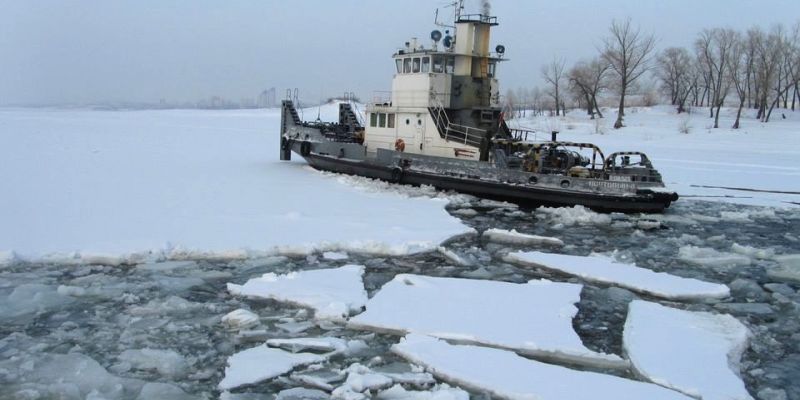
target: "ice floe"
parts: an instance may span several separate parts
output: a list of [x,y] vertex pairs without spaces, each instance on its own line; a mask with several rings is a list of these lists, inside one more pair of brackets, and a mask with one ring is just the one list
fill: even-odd
[[461,389],[451,387],[446,384],[438,385],[427,391],[421,391],[407,390],[399,384],[395,384],[394,386],[379,393],[376,397],[380,400],[470,400],[469,393]]
[[333,319],[337,320],[346,318],[353,313],[361,311],[367,300],[367,295],[362,282],[364,267],[357,265],[346,265],[338,268],[292,272],[284,275],[278,275],[274,273],[267,273],[260,277],[251,279],[243,285],[228,283],[228,289],[231,294],[242,296],[264,298],[296,304],[314,309],[316,319]]
[[458,254],[452,250],[446,248],[441,246],[437,249],[443,256],[455,264],[459,266],[469,266],[474,265],[472,261]]
[[518,245],[538,245],[563,246],[564,242],[560,239],[552,237],[547,237],[520,233],[513,229],[511,230],[505,230],[492,228],[487,230],[483,233],[483,237],[490,241],[500,243]]
[[676,399],[687,400],[687,397],[675,391],[651,384],[593,372],[579,371],[527,359],[508,351],[471,345],[452,345],[442,340],[419,334],[409,334],[399,343],[391,347],[392,351],[413,363],[421,365],[441,379],[458,385],[505,399],[569,400],[622,399]]
[[189,365],[184,357],[173,350],[167,350],[147,348],[141,349],[131,349],[123,351],[118,357],[119,361],[130,365],[132,369],[141,370],[148,370],[155,371],[164,376],[170,378],[180,377],[186,375]]
[[331,251],[327,252],[323,252],[322,257],[324,258],[323,259],[336,261],[339,260],[344,260],[349,258],[349,254],[342,252],[336,252]]
[[511,262],[526,265],[533,265],[577,276],[588,281],[616,285],[632,290],[668,299],[687,300],[709,298],[723,298],[728,296],[730,292],[726,285],[707,282],[658,272],[628,264],[619,263],[609,258],[601,256],[592,256],[586,257],[560,254],[536,252],[514,252],[507,255],[504,260]]
[[678,253],[678,259],[690,264],[706,267],[726,269],[741,266],[749,266],[751,263],[751,259],[744,255],[732,253],[727,253],[718,251],[712,248],[704,247],[698,247],[689,245],[680,247]]
[[635,371],[645,378],[660,385],[680,391],[694,397],[706,400],[728,399],[737,400],[752,400],[738,374],[740,358],[748,342],[749,330],[739,321],[728,315],[685,311],[645,301],[637,300],[630,303],[623,335],[623,345]]
[[406,274],[399,274],[367,302],[367,311],[350,319],[349,327],[405,334],[410,332],[430,334],[437,337],[515,350],[530,355],[578,363],[620,367],[626,366],[626,362],[616,355],[597,353],[586,348],[572,327],[572,320],[578,311],[575,305],[580,299],[582,285],[544,281],[533,281],[523,284],[493,281],[452,278],[440,278]]
[[228,358],[228,365],[225,370],[225,376],[218,386],[220,390],[229,390],[237,387],[256,383],[282,375],[299,366],[321,362],[325,360],[327,356],[310,353],[293,353],[269,347],[266,344],[247,349],[237,353]]
[[566,226],[586,225],[606,226],[612,224],[612,217],[606,214],[600,214],[582,206],[576,206],[572,207],[557,207],[553,208],[547,207],[540,207],[535,210],[535,215],[539,218],[548,218],[555,222],[554,229],[560,229]]
[[222,317],[221,321],[230,327],[236,329],[249,328],[259,324],[259,316],[251,311],[240,308],[229,313]]
[[332,337],[306,337],[304,338],[290,338],[286,339],[280,338],[276,338],[267,340],[266,344],[271,347],[277,347],[294,353],[301,352],[320,352],[336,354],[350,354],[367,348],[366,343],[362,340],[349,340]]
[[800,284],[800,254],[788,254],[784,255],[776,256],[775,259],[780,265],[773,267],[767,269],[768,276],[777,280]]

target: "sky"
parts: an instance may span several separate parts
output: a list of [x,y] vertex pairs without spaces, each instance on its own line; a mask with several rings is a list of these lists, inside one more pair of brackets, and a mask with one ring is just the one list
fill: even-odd
[[[413,36],[428,42],[436,7],[445,15],[450,15],[446,0],[306,0],[284,1],[262,0],[149,0],[127,1],[85,0],[0,0],[0,105],[41,105],[92,104],[108,102],[192,102],[215,95],[234,100],[256,97],[260,91],[275,86],[281,98],[287,88],[298,88],[303,99],[312,101],[353,91],[365,101],[373,97],[373,92],[390,90],[393,67],[391,55]],[[541,85],[540,66],[559,56],[569,63],[595,56],[612,20],[630,18],[634,25],[657,36],[658,48],[691,45],[697,33],[704,28],[727,27],[744,30],[756,24],[767,29],[778,22],[790,26],[800,21],[800,0],[529,0],[492,0],[492,10],[501,24],[493,30],[492,45],[505,44],[508,61],[497,69],[504,90]],[[480,5],[478,0],[466,0],[467,12],[478,12]]]

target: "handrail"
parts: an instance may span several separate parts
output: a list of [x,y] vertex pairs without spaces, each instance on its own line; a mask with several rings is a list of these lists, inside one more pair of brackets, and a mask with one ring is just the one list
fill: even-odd
[[435,113],[432,113],[436,127],[444,130],[444,137],[445,141],[456,141],[450,138],[450,132],[458,134],[458,141],[463,135],[463,144],[476,147],[480,147],[487,131],[483,129],[453,123],[450,121],[442,103],[435,92],[431,91],[431,102],[434,106]]

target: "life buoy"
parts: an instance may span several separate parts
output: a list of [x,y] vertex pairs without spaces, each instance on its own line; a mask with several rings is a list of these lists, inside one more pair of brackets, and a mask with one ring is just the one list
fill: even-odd
[[303,157],[308,156],[311,152],[311,143],[308,141],[303,141],[301,144],[300,148],[300,152]]
[[396,167],[391,170],[391,176],[390,181],[393,183],[399,183],[402,178],[403,174],[403,169],[399,167]]
[[397,139],[395,143],[395,150],[400,152],[404,152],[405,148],[405,143],[403,139]]

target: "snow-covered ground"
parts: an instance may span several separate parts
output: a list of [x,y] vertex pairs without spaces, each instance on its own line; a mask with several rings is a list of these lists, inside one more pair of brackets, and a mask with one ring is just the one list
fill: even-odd
[[[162,111],[0,110],[0,176],[5,188],[0,203],[0,398],[236,399],[359,398],[460,399],[491,393],[563,399],[565,392],[604,400],[619,390],[648,397],[682,398],[685,393],[724,394],[760,399],[800,399],[800,235],[800,208],[791,205],[795,195],[698,188],[691,185],[728,186],[732,181],[762,189],[796,191],[797,166],[796,115],[762,126],[747,119],[742,131],[700,129],[707,121],[699,111],[690,117],[691,133],[677,133],[680,117],[661,107],[630,111],[627,129],[594,135],[592,123],[576,112],[561,123],[562,139],[595,141],[606,150],[644,149],[684,198],[661,215],[598,214],[582,207],[528,210],[508,204],[312,171],[301,162],[277,162],[277,111]],[[549,251],[570,262],[521,265],[505,261],[507,254]],[[635,367],[636,374],[576,358],[552,357],[565,349]],[[701,365],[715,366],[706,382],[676,369]],[[558,288],[542,298],[501,288],[530,288],[539,285]],[[400,341],[406,331],[427,333],[453,342],[429,338]],[[641,299],[668,311],[640,313]],[[692,201],[694,194],[735,197],[702,197],[723,202]],[[335,117],[335,106],[321,108],[323,119]],[[620,262],[598,265],[593,254]],[[751,332],[743,343],[738,324]],[[662,346],[668,327],[674,340]],[[750,207],[745,204],[777,205],[785,208]]]
[[[239,258],[266,252],[298,252],[339,249],[380,254],[403,254],[434,249],[445,239],[469,231],[460,221],[444,212],[445,200],[417,199],[362,187],[370,184],[311,171],[303,162],[278,162],[279,110],[225,111],[125,111],[106,112],[71,110],[5,109],[0,111],[0,181],[6,189],[0,199],[0,251],[19,259],[107,263],[166,258]],[[324,111],[329,114],[338,109],[331,104]],[[347,187],[355,183],[362,188]]]
[[[643,108],[631,107],[626,109],[625,128],[618,130],[612,129],[617,110],[604,109],[605,118],[591,121],[583,110],[573,110],[565,117],[554,118],[537,116],[512,120],[509,125],[533,128],[541,133],[539,140],[549,139],[551,130],[560,130],[559,140],[596,143],[608,155],[617,151],[644,151],[662,174],[667,186],[681,194],[683,199],[696,198],[727,201],[743,204],[786,206],[790,203],[800,203],[800,154],[800,113],[786,110],[775,110],[769,123],[760,123],[754,118],[754,110],[744,110],[740,130],[731,130],[737,109],[724,108],[720,116],[720,128],[713,130],[713,119],[708,118],[708,108],[694,108],[691,114],[677,114],[674,107],[659,106]],[[720,189],[720,187],[782,192],[777,193]],[[680,132],[682,126],[689,126],[689,134]]]

